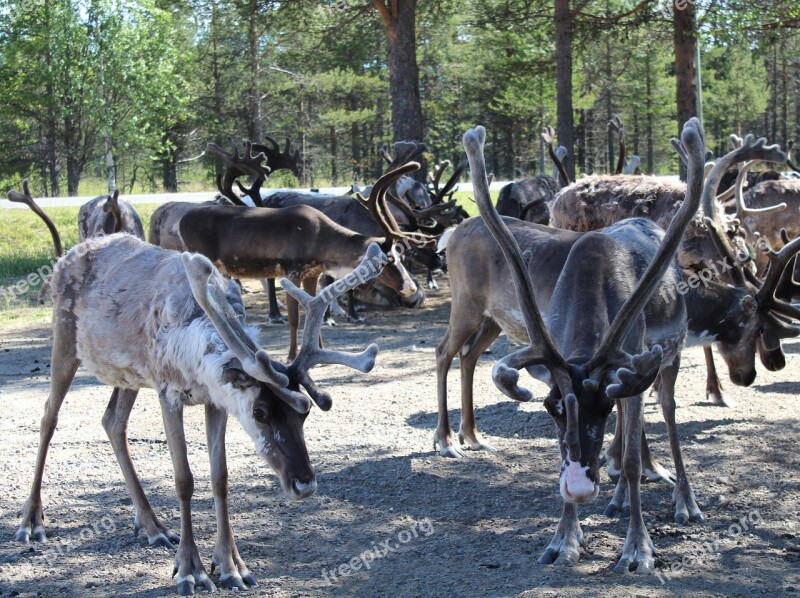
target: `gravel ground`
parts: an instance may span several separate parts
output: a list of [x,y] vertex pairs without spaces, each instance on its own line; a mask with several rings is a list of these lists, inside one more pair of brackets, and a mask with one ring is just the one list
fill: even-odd
[[[292,503],[282,496],[278,480],[260,460],[238,422],[230,421],[228,435],[232,521],[240,552],[260,584],[250,595],[277,596],[716,596],[791,595],[800,585],[798,458],[793,451],[800,423],[800,341],[785,343],[787,367],[777,374],[761,370],[752,388],[725,387],[738,406],[728,409],[714,406],[704,398],[705,369],[701,350],[686,350],[677,388],[679,425],[687,468],[707,523],[679,526],[673,523],[670,487],[664,484],[643,485],[645,520],[658,552],[658,576],[617,575],[612,573],[628,524],[602,515],[614,487],[605,478],[599,499],[579,511],[587,542],[580,564],[568,570],[535,563],[553,535],[562,505],[557,486],[558,459],[553,426],[539,401],[519,405],[504,399],[489,378],[493,360],[511,350],[503,336],[481,360],[476,375],[476,411],[479,428],[498,451],[449,461],[431,450],[436,416],[434,348],[446,328],[450,305],[446,278],[419,311],[367,312],[368,325],[345,324],[323,331],[329,346],[353,349],[377,341],[382,349],[375,370],[366,376],[333,366],[318,369],[314,378],[334,392],[334,408],[325,414],[315,408],[305,426],[309,452],[318,472],[319,492],[308,500]],[[173,596],[172,553],[132,535],[133,509],[100,419],[111,391],[80,370],[64,404],[45,473],[43,495],[49,544],[22,546],[12,540],[33,474],[39,424],[48,389],[51,334],[48,321],[2,331],[0,345],[0,475],[0,596]],[[153,506],[167,525],[178,528],[178,509],[157,399],[152,391],[142,391],[131,418],[130,431],[133,458]],[[199,548],[208,569],[215,531],[202,408],[186,410],[189,456],[195,476],[194,527]],[[649,399],[646,404],[647,429],[654,455],[669,468],[669,447],[658,407]],[[263,325],[263,341],[273,357],[283,358],[288,346],[286,327]],[[386,553],[349,575],[326,574],[375,547]],[[263,324],[265,311],[261,293],[246,294],[251,323]],[[459,423],[458,367],[450,374],[452,424]],[[702,559],[692,559],[705,536],[718,537]],[[545,396],[544,385],[529,381],[537,397]],[[611,415],[607,441],[614,429]]]

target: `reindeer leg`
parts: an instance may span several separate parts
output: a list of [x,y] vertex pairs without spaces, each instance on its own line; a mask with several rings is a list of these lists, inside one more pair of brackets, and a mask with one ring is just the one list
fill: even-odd
[[679,367],[680,356],[676,356],[674,363],[663,369],[663,389],[662,412],[666,425],[670,443],[677,480],[673,494],[673,502],[675,506],[675,523],[684,524],[689,520],[701,522],[705,519],[697,503],[686,474],[680,448],[680,444],[675,417],[675,406],[674,389]]
[[269,311],[268,322],[278,324],[286,322],[286,319],[281,314],[279,304],[277,297],[275,280],[273,277],[268,279],[262,279],[261,284],[268,296],[269,306]]
[[297,354],[298,344],[299,312],[299,306],[297,300],[287,293],[286,300],[287,309],[290,332],[290,347],[288,357],[289,362],[293,361]]
[[160,522],[152,508],[142,487],[130,455],[127,432],[127,427],[130,415],[138,394],[138,390],[114,388],[102,421],[120,467],[136,511],[134,521],[134,535],[138,536],[139,530],[144,529],[150,546],[164,546],[172,549],[179,542],[180,538]]
[[502,330],[493,320],[485,319],[481,328],[468,345],[460,354],[461,387],[462,405],[461,421],[458,434],[459,441],[463,444],[467,444],[471,450],[487,450],[495,453],[496,449],[483,439],[477,429],[474,415],[473,394],[473,384],[474,372],[478,359],[483,353],[494,341]]
[[[468,342],[474,345],[481,342],[479,338],[488,326],[483,322],[474,322],[458,319],[452,322],[436,349],[437,371],[438,423],[434,438],[434,451],[438,443],[440,450],[440,455],[448,457],[461,457],[465,456],[459,444],[455,440],[449,421],[447,405],[447,376],[454,357]],[[469,374],[469,394],[466,400],[463,391],[467,386],[464,382],[462,365],[462,409],[469,409],[473,429],[474,420],[471,383],[473,374]],[[462,419],[465,416],[462,410]],[[491,340],[496,338],[498,332]]]
[[365,319],[357,314],[357,301],[354,290],[349,290],[347,294],[348,300],[348,304],[347,317],[348,321],[355,323],[366,323]]
[[51,378],[50,390],[40,428],[40,439],[35,468],[34,478],[29,497],[23,506],[21,514],[22,518],[20,527],[14,538],[19,542],[30,543],[31,532],[35,541],[46,542],[46,535],[43,523],[44,519],[41,495],[42,480],[48,449],[58,421],[58,413],[74,377],[80,362],[76,354],[75,318],[58,309],[58,315],[54,327],[54,337],[51,362],[53,366]]
[[544,553],[537,561],[541,564],[554,564],[560,566],[573,566],[580,560],[580,549],[584,541],[584,535],[579,522],[577,512],[577,504],[564,502],[562,515],[553,538]]
[[626,479],[630,509],[630,517],[628,530],[621,557],[614,569],[616,573],[626,573],[633,571],[640,573],[652,573],[654,569],[654,561],[653,556],[654,548],[645,525],[642,514],[640,486],[642,473],[641,456],[641,438],[643,427],[643,399],[641,395],[621,400],[622,412],[618,417],[624,417],[625,437],[623,463],[623,475]]
[[193,595],[197,583],[212,593],[216,588],[204,569],[193,535],[191,516],[191,499],[194,488],[194,481],[188,460],[183,421],[183,406],[176,397],[170,397],[163,389],[159,394],[167,441],[173,465],[177,495],[180,503],[181,529],[180,540],[175,558],[173,576],[177,573],[177,588],[180,595]]
[[432,269],[428,267],[427,274],[427,279],[426,281],[428,289],[435,290],[439,290],[439,286],[434,278]]
[[655,461],[650,451],[646,435],[643,428],[641,444],[641,459],[643,470],[642,482],[649,481],[654,482],[663,481],[674,486],[676,480],[675,475]]
[[211,470],[211,477],[217,523],[217,537],[211,567],[212,574],[217,566],[220,570],[220,584],[222,588],[245,590],[256,587],[257,583],[238,553],[230,523],[228,505],[228,474],[225,449],[225,436],[228,412],[207,404],[205,409],[207,440]]
[[707,368],[706,399],[710,395],[714,404],[719,406],[730,407],[735,406],[735,402],[731,399],[723,395],[721,383],[716,370],[711,346],[707,346],[703,348]]
[[621,407],[618,399],[616,402],[616,410],[615,431],[614,436],[602,459],[601,465],[607,464],[607,472],[610,478],[614,483],[618,483],[621,472],[621,463],[623,439],[623,424],[621,414]]

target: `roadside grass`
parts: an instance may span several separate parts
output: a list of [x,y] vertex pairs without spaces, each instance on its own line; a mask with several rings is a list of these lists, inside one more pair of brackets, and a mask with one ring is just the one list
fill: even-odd
[[[34,285],[20,285],[29,276],[41,272],[45,273],[54,263],[55,259],[52,241],[48,229],[40,219],[29,210],[15,209],[0,210],[0,326],[15,324],[21,325],[42,320],[49,320],[51,313],[49,300],[43,305],[38,304],[40,281],[36,275]],[[53,221],[61,237],[65,252],[78,242],[77,222],[79,207],[46,208],[46,212]],[[475,216],[478,212],[471,192],[459,191],[454,194],[454,198],[470,215]],[[136,208],[142,219],[145,233],[148,229],[150,217],[158,204],[137,204]]]
[[[54,247],[49,231],[42,221],[31,211],[19,209],[0,209],[0,326],[33,322],[50,317],[51,309],[49,300],[43,305],[38,305],[38,294],[41,283],[37,271],[44,273],[55,263]],[[53,221],[60,235],[65,252],[78,242],[77,222],[79,207],[46,208],[46,213]],[[144,231],[148,230],[150,216],[158,206],[154,203],[135,206],[143,221]],[[30,276],[35,285],[28,285],[26,279]]]

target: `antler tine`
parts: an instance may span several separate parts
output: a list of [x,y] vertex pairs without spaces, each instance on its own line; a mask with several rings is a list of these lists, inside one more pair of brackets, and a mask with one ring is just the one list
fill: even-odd
[[529,338],[530,346],[510,354],[496,364],[493,371],[493,377],[498,388],[513,399],[530,401],[531,393],[517,385],[519,368],[538,363],[545,365],[551,372],[565,399],[572,391],[567,362],[558,350],[544,323],[536,302],[528,266],[531,254],[523,255],[516,240],[498,214],[491,201],[484,159],[485,130],[481,125],[464,133],[463,142],[469,161],[476,202],[481,216],[500,247],[511,271],[517,298]]
[[452,192],[458,181],[466,168],[468,164],[466,159],[460,162],[441,190],[437,194],[433,202],[434,203],[441,203],[445,197]]
[[623,174],[629,175],[635,172],[639,165],[641,161],[640,157],[637,155],[633,155],[623,170]]
[[435,168],[433,173],[431,173],[432,180],[434,191],[437,196],[439,192],[439,185],[441,178],[446,170],[448,169],[451,163],[449,160],[444,160],[438,164]]
[[669,140],[671,144],[678,154],[680,159],[683,164],[688,164],[688,157],[685,149],[681,143],[679,139],[673,137]]
[[240,361],[243,369],[249,376],[268,385],[279,398],[300,413],[307,413],[311,407],[309,399],[300,392],[288,389],[289,377],[277,369],[285,369],[281,364],[272,361],[264,350],[256,346],[252,339],[247,335],[226,297],[211,262],[204,255],[185,253],[181,257],[193,296],[209,318],[225,344]]
[[758,243],[759,249],[769,257],[769,266],[763,283],[756,296],[757,302],[761,305],[767,306],[771,311],[800,321],[800,309],[775,297],[775,293],[782,278],[787,265],[793,262],[794,258],[800,251],[800,235],[777,252],[773,250],[766,238],[761,237]]
[[741,148],[744,142],[744,139],[738,135],[734,133],[729,135],[729,139],[733,149]]
[[789,167],[795,172],[800,173],[800,169],[795,165],[791,159],[791,154],[794,144],[794,140],[789,140],[787,143],[787,152],[786,150],[787,157],[786,162]]
[[392,164],[393,160],[392,156],[389,153],[386,147],[387,146],[382,146],[379,150],[379,154],[387,163],[388,164]]
[[22,182],[23,192],[21,193],[13,189],[9,190],[7,194],[8,200],[17,203],[22,203],[28,206],[39,218],[43,220],[51,234],[56,257],[59,258],[63,255],[63,248],[60,236],[52,220],[45,214],[34,200],[30,192],[30,186],[29,181],[26,177]]
[[586,367],[591,372],[615,359],[621,352],[624,341],[632,325],[642,312],[674,258],[686,228],[693,218],[698,209],[703,188],[702,170],[704,141],[699,121],[693,117],[684,125],[681,140],[689,159],[686,196],[675,216],[672,220],[654,257],[631,295],[619,310],[594,356]]
[[543,128],[541,136],[547,147],[549,156],[558,170],[564,186],[567,186],[572,183],[562,162],[563,158],[560,158],[553,147],[553,138],[555,135],[555,130],[550,126]]
[[360,353],[355,353],[322,349],[319,345],[320,331],[328,306],[340,296],[379,275],[383,267],[390,261],[375,243],[369,246],[363,259],[355,270],[324,289],[313,298],[284,277],[280,282],[281,286],[304,307],[306,315],[301,346],[297,356],[288,369],[290,376],[302,385],[322,410],[329,410],[333,402],[331,396],[318,388],[310,377],[309,370],[316,365],[325,364],[337,364],[352,368],[365,373],[373,369],[379,346],[373,343]]
[[715,194],[721,178],[724,173],[731,165],[748,160],[757,160],[784,163],[787,155],[776,145],[766,145],[766,138],[755,140],[753,134],[748,134],[744,139],[741,146],[733,150],[716,161],[713,168],[706,178],[705,184],[703,188],[702,205],[705,216],[710,216],[713,220],[718,221],[718,216],[715,201]]
[[107,196],[107,199],[102,208],[105,213],[111,213],[114,219],[114,224],[113,233],[119,233],[122,229],[122,217],[118,202],[120,192],[119,189],[115,189],[113,194]]
[[734,187],[736,200],[737,216],[742,219],[748,215],[752,215],[765,214],[784,210],[788,205],[784,202],[763,208],[748,208],[745,204],[743,193],[744,183],[747,177],[747,173],[757,160],[751,160],[742,165],[738,174]]

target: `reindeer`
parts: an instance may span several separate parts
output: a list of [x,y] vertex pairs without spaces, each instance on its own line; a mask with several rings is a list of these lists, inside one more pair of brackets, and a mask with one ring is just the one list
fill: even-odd
[[[447,331],[436,349],[437,371],[438,424],[434,439],[434,451],[438,445],[443,456],[462,457],[461,442],[473,450],[495,450],[479,433],[475,422],[473,402],[473,376],[478,358],[504,330],[509,337],[525,342],[526,333],[519,307],[507,290],[510,286],[509,271],[495,267],[503,259],[481,219],[470,219],[457,228],[448,242],[449,265],[452,293],[451,315]],[[771,308],[786,309],[769,298],[769,289],[764,290],[760,299],[749,294],[746,289],[719,285],[707,288],[692,281],[687,296],[675,292],[678,275],[664,281],[644,313],[648,329],[656,331],[662,327],[661,313],[679,304],[689,331],[697,342],[710,334],[716,336],[726,350],[730,349],[731,371],[750,383],[754,377],[754,348],[741,340],[746,332],[761,354],[764,347],[761,338],[777,339],[784,335],[797,335],[797,329],[783,325]],[[591,234],[555,229],[508,218],[503,219],[519,245],[534,256],[528,268],[535,287],[537,303],[544,314],[558,314],[557,310],[573,304],[575,300],[562,297],[557,302],[554,293],[569,261],[574,259],[572,250],[587,235],[621,236],[631,222],[636,222],[646,236],[656,238],[661,234],[642,219],[626,220]],[[665,416],[679,485],[676,491],[676,521],[683,523],[691,517],[702,517],[686,482],[674,422],[674,379],[678,366],[669,369],[662,388],[662,410]],[[458,353],[461,373],[461,422],[457,443],[450,428],[447,405],[447,376],[453,357]],[[713,198],[713,188],[721,172],[734,161],[756,157],[780,157],[777,147],[763,147],[764,139],[753,145],[749,139],[748,144],[720,160],[720,166],[710,174],[703,193]],[[675,482],[675,477],[654,461],[642,436],[642,460],[647,478]],[[613,443],[606,455],[612,477],[619,471],[621,445]],[[633,252],[650,246],[633,236],[629,241]],[[590,262],[594,267],[607,263],[607,257],[596,257]],[[693,293],[710,298],[704,302],[694,298]],[[595,301],[593,290],[582,295]],[[585,282],[575,281],[576,288],[584,288]],[[481,280],[481,285],[469,284],[469,280]],[[622,436],[619,430],[615,437],[621,444]],[[762,325],[767,335],[758,335]],[[706,316],[714,312],[714,321]]]
[[[699,205],[702,186],[702,134],[695,118],[684,127],[682,142],[691,159],[686,198],[665,235],[649,220],[631,219],[603,231],[580,234],[555,232],[548,240],[536,226],[499,217],[491,205],[483,156],[485,130],[481,127],[466,133],[464,138],[483,227],[473,227],[470,245],[474,253],[480,250],[496,254],[498,246],[509,267],[479,286],[496,290],[486,310],[456,310],[456,291],[448,331],[437,349],[437,375],[445,371],[454,354],[468,344],[461,356],[462,363],[485,344],[484,331],[496,331],[506,322],[528,340],[527,345],[502,359],[493,367],[493,378],[500,391],[515,400],[530,401],[533,394],[518,385],[519,369],[531,368],[552,386],[544,405],[556,423],[561,456],[560,490],[565,503],[557,532],[539,562],[547,564],[572,565],[578,561],[583,535],[577,516],[577,505],[593,501],[599,493],[598,466],[606,420],[616,402],[626,438],[623,461],[624,475],[620,478],[609,511],[617,512],[626,493],[630,503],[630,522],[621,557],[614,570],[620,573],[654,571],[653,547],[643,520],[639,488],[641,475],[642,394],[660,371],[669,389],[665,401],[674,416],[674,383],[678,368],[680,348],[687,331],[683,301],[661,302],[654,293],[659,287],[680,281],[680,271],[674,258],[682,234]],[[561,240],[574,237],[554,285],[544,287],[533,283],[534,272],[551,267],[545,256],[565,249]],[[684,474],[676,488],[676,502],[694,518],[703,519]],[[513,221],[522,231],[535,231],[539,244],[523,234],[524,257],[516,236],[509,228]],[[517,303],[506,291],[508,284],[495,288],[498,278],[511,276]],[[550,297],[544,312],[548,326],[538,308],[536,295]],[[489,255],[473,253],[475,267]],[[447,391],[439,375],[439,392]],[[671,443],[677,448],[677,438],[670,435]]]
[[[559,174],[558,168],[554,162],[552,175],[541,174],[508,184],[501,189],[496,205],[497,212],[503,216],[509,216],[544,225],[549,224],[550,216],[549,206],[559,188],[558,184]],[[559,146],[554,152],[561,162],[568,152],[564,146]],[[552,136],[548,140],[543,133],[543,137],[548,145],[548,149],[552,150]]]
[[[46,541],[41,493],[44,466],[62,403],[80,364],[101,381],[114,387],[103,421],[135,507],[134,531],[145,530],[150,544],[178,545],[174,562],[179,595],[191,595],[198,586],[214,592],[215,588],[204,567],[194,540],[190,507],[194,484],[188,461],[183,422],[184,406],[204,404],[217,530],[211,573],[219,566],[221,587],[245,590],[258,585],[238,552],[229,520],[225,433],[228,413],[235,417],[255,443],[256,451],[278,475],[285,494],[295,500],[313,495],[317,485],[304,440],[303,425],[313,401],[324,411],[332,405],[331,396],[313,382],[308,371],[317,364],[340,364],[366,373],[373,367],[378,348],[375,344],[358,354],[319,349],[317,342],[323,313],[338,294],[378,274],[387,259],[375,245],[370,246],[358,268],[329,293],[312,298],[286,280],[283,288],[306,308],[303,344],[296,358],[287,366],[272,360],[258,344],[256,330],[244,326],[244,306],[237,286],[223,278],[206,257],[169,251],[143,243],[132,236],[117,234],[88,240],[74,247],[57,265],[53,277],[54,316],[51,386],[40,431],[40,441],[31,493],[22,510],[22,522],[15,539],[22,542]],[[158,391],[180,504],[180,537],[167,529],[159,520],[148,502],[130,456],[126,428],[139,388],[149,387]]]
[[[119,199],[119,189],[112,194],[96,197],[82,205],[79,210],[78,222],[79,236],[80,241],[99,236],[107,235],[119,232],[126,232],[144,241],[144,232],[140,217],[133,206],[128,201]],[[35,202],[30,192],[29,179],[24,179],[22,183],[23,193],[12,189],[8,193],[8,199],[13,202],[23,203],[29,207],[38,217],[44,221],[52,236],[56,259],[60,259],[64,253],[59,235],[53,222]],[[50,288],[49,280],[45,280],[38,294],[38,300],[40,304],[44,304],[46,295]]]
[[[578,231],[596,230],[629,217],[644,216],[666,229],[683,200],[685,184],[654,177],[640,177],[600,175],[586,178],[562,190],[551,205],[553,224],[558,227]],[[695,216],[683,237],[678,256],[681,266],[688,275],[713,272],[719,267],[716,261],[720,257],[715,239],[700,214]],[[738,332],[743,334],[720,333],[718,345],[729,367],[731,378],[736,384],[751,384],[755,371],[751,362],[756,350],[756,331],[745,332],[741,327]],[[717,197],[709,195],[704,208],[704,214],[712,214],[719,223],[719,229],[727,235],[736,248],[735,254],[748,255],[746,240],[739,229],[738,222],[723,218],[718,203],[741,189],[741,178],[734,187]],[[709,336],[704,349],[707,368],[706,394],[718,405],[731,406],[733,401],[724,396],[714,363],[711,348],[712,340]],[[757,310],[753,319],[733,310],[726,319],[732,321],[771,319],[768,313]],[[770,370],[780,366],[781,359],[777,354],[768,355],[761,352],[763,364]],[[782,152],[768,154],[781,162],[786,157]],[[701,301],[691,305],[706,315]],[[742,170],[743,176],[747,170],[746,165]],[[782,209],[778,206],[769,209]]]
[[[225,274],[232,277],[255,278],[271,278],[284,275],[313,295],[320,274],[325,271],[336,275],[344,269],[348,271],[356,264],[371,243],[376,242],[393,259],[378,278],[405,298],[418,297],[420,302],[424,296],[401,263],[396,241],[421,246],[431,245],[436,240],[414,233],[402,233],[386,209],[384,197],[390,184],[400,177],[419,168],[419,164],[412,162],[381,177],[371,191],[368,204],[374,218],[381,223],[384,233],[381,237],[368,237],[342,227],[317,210],[303,205],[280,209],[227,206],[198,207],[184,215],[179,224],[180,235],[187,249],[207,256]],[[290,360],[297,353],[298,303],[287,296],[290,333]]]

